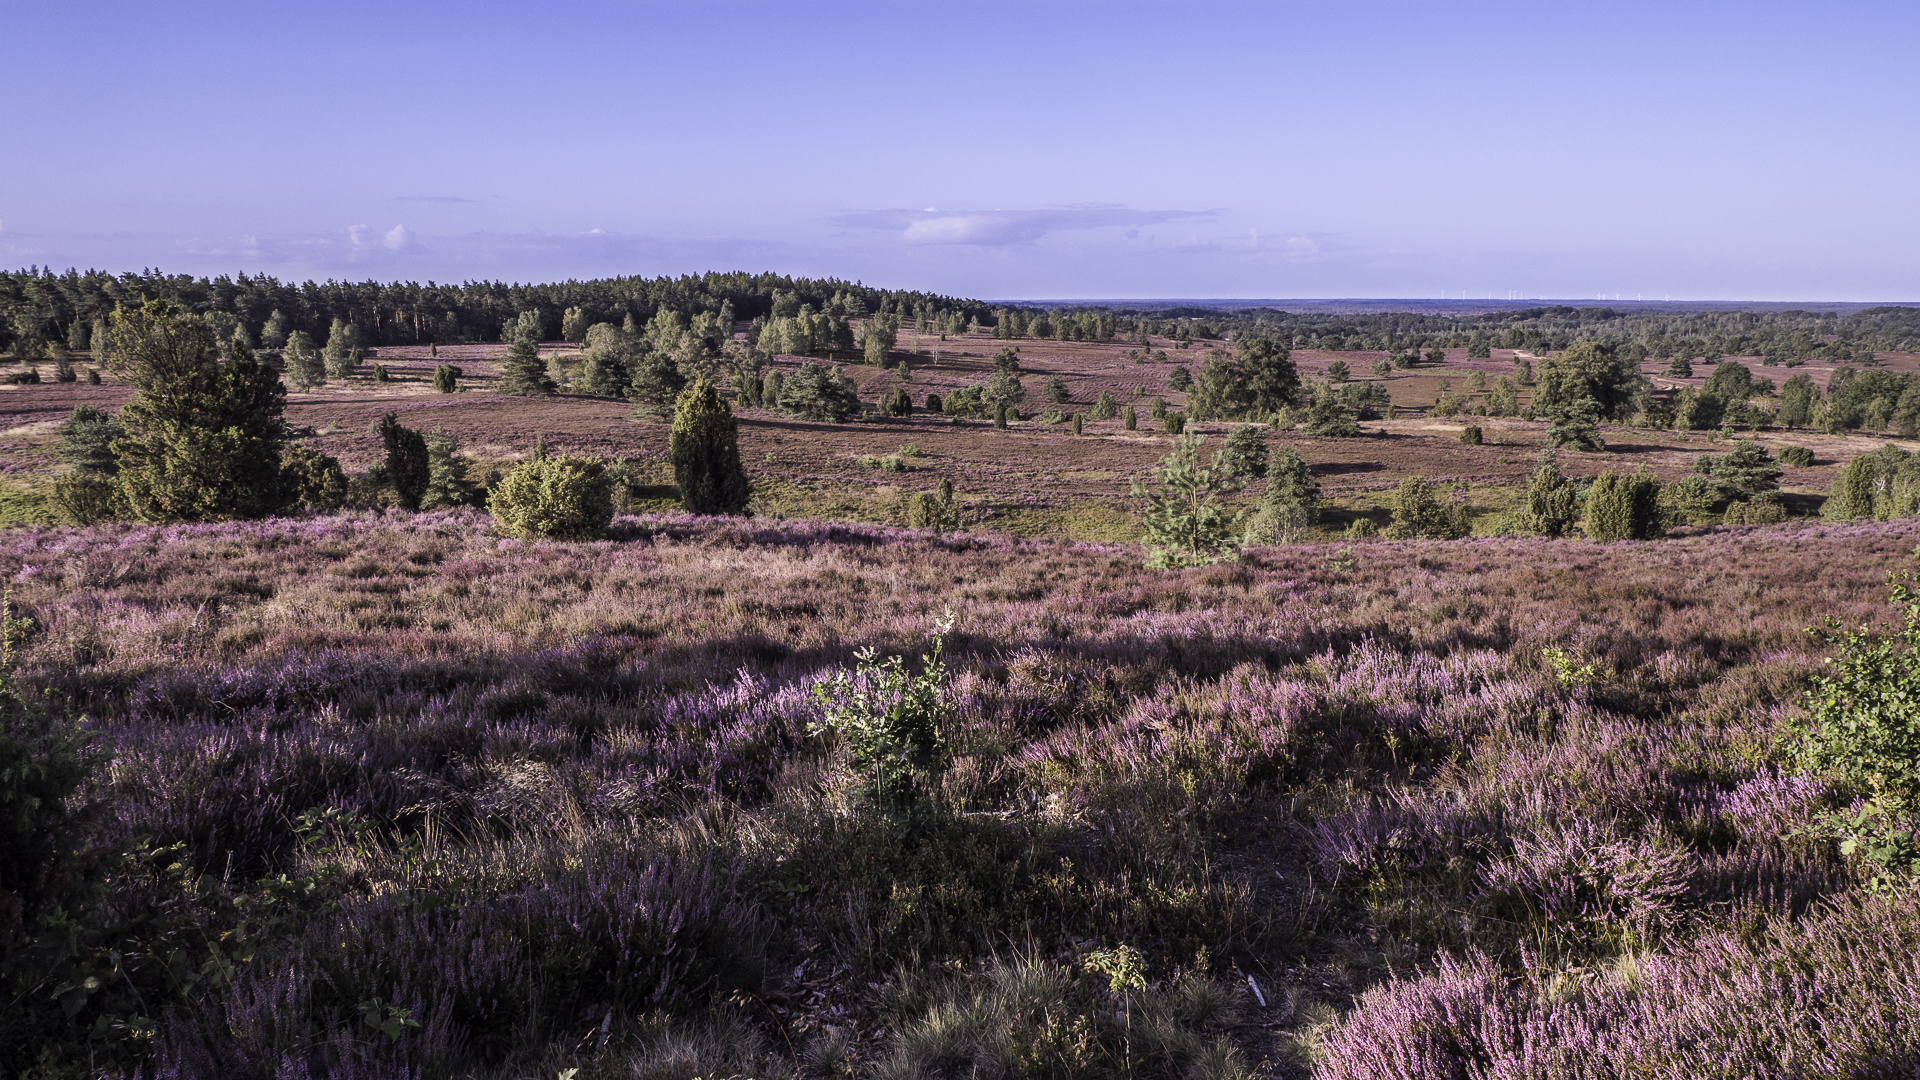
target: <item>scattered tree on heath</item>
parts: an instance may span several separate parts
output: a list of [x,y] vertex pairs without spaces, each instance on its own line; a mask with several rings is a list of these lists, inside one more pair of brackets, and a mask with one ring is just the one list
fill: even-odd
[[740,514],[746,510],[751,486],[743,470],[737,443],[737,422],[731,410],[711,383],[701,380],[684,391],[677,402],[670,438],[669,457],[684,509],[694,514]]

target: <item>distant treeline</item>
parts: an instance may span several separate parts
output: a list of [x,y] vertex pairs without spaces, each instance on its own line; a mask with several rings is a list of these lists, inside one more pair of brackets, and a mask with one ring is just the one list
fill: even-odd
[[278,311],[282,328],[326,339],[335,318],[357,329],[357,339],[368,346],[504,340],[533,311],[543,339],[578,338],[593,323],[645,325],[664,312],[753,322],[802,316],[894,315],[900,328],[927,334],[990,330],[997,339],[1138,340],[1147,334],[1179,341],[1267,336],[1289,348],[1384,351],[1464,347],[1477,356],[1497,347],[1550,353],[1587,339],[1640,358],[1759,356],[1776,365],[1808,360],[1871,365],[1873,351],[1920,351],[1920,308],[1885,306],[1845,313],[1795,310],[1703,312],[1621,311],[1610,308],[1557,306],[1469,315],[1405,313],[1293,313],[1264,308],[1224,311],[1182,306],[1150,311],[1096,306],[1042,308],[960,299],[927,292],[880,289],[835,279],[811,279],[772,274],[717,273],[671,278],[624,277],[545,284],[373,282],[286,283],[266,275],[206,278],[159,273],[54,272],[38,267],[0,275],[0,348],[37,356],[42,343],[84,348],[93,324],[120,303],[164,299],[258,335]]
[[368,346],[502,340],[503,331],[518,326],[522,312],[535,312],[545,340],[560,339],[569,310],[584,314],[584,323],[647,323],[664,311],[687,317],[728,312],[738,319],[798,314],[802,308],[841,315],[883,312],[959,326],[993,323],[989,305],[922,292],[879,289],[835,279],[796,278],[773,274],[715,273],[674,278],[627,277],[531,285],[472,281],[457,285],[408,282],[283,282],[267,275],[206,278],[159,273],[54,272],[33,268],[0,275],[0,350],[24,343],[29,354],[38,355],[37,345],[57,343],[84,349],[94,323],[119,305],[164,299],[200,315],[227,316],[251,335],[258,335],[277,311],[287,332],[298,330],[324,341],[335,318],[357,328],[359,339]]

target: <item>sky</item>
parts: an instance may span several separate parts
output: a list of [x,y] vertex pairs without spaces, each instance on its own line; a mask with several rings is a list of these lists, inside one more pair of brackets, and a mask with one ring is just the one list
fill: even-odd
[[751,3],[581,2],[0,2],[0,264],[330,279],[529,281],[742,270],[825,276],[976,298],[1351,297],[1918,301],[1920,289],[1920,5],[1912,3],[1501,3],[1329,0],[1298,2]]

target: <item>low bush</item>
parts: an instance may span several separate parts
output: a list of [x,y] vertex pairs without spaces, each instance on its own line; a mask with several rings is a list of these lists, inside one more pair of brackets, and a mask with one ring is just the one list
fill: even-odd
[[1589,538],[1603,542],[1652,539],[1662,534],[1664,522],[1660,507],[1660,482],[1649,473],[1622,474],[1608,471],[1596,478],[1587,500],[1585,529]]
[[1477,425],[1467,425],[1461,430],[1459,438],[1462,444],[1477,446],[1483,444],[1483,429]]
[[596,459],[563,456],[531,459],[512,470],[491,493],[488,507],[502,531],[511,536],[534,539],[589,540],[603,537],[613,516],[612,485],[604,464]]
[[1814,464],[1815,458],[1813,451],[1809,448],[1795,445],[1790,445],[1779,448],[1776,458],[1783,465],[1802,468],[1810,467]]

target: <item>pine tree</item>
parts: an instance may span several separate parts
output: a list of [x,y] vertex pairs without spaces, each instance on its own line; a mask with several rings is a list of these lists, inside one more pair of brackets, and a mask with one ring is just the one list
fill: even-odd
[[801,365],[790,378],[785,379],[779,397],[779,408],[794,418],[817,422],[844,422],[859,416],[863,410],[855,386],[836,368],[830,369],[818,363],[810,361]]
[[1113,419],[1118,413],[1118,403],[1110,391],[1103,389],[1091,407],[1088,414],[1090,419],[1099,420],[1106,420]]
[[1183,392],[1189,389],[1194,383],[1189,369],[1184,365],[1176,365],[1169,373],[1166,384],[1168,389],[1173,392]]
[[334,378],[347,379],[355,374],[361,357],[360,335],[357,327],[336,316],[332,321],[327,342],[321,351],[326,374]]
[[420,501],[420,508],[430,510],[470,504],[475,494],[475,486],[468,478],[466,461],[458,456],[458,440],[437,424],[425,437],[427,460],[427,482]]
[[1232,478],[1256,479],[1266,476],[1269,464],[1269,453],[1265,437],[1257,425],[1238,425],[1229,434],[1222,450],[1223,464]]
[[1456,539],[1466,536],[1470,531],[1460,507],[1442,504],[1424,477],[1410,476],[1404,480],[1396,491],[1388,536],[1395,539],[1421,538]]
[[516,336],[500,366],[501,378],[496,388],[499,393],[518,396],[552,396],[556,388],[539,353],[536,341],[531,336]]
[[1158,485],[1150,488],[1136,481],[1132,484],[1132,495],[1148,500],[1144,516],[1150,568],[1167,568],[1198,565],[1232,557],[1241,540],[1235,534],[1240,515],[1228,517],[1218,504],[1219,497],[1229,486],[1220,453],[1216,453],[1210,466],[1202,466],[1199,459],[1201,436],[1180,436],[1153,472]]
[[119,470],[113,444],[121,435],[120,426],[114,418],[91,406],[83,405],[75,408],[68,419],[56,431],[62,440],[56,449],[57,455],[77,473],[111,476]]
[[582,308],[576,306],[565,309],[562,320],[562,339],[569,342],[582,342],[588,330],[589,320]]
[[681,394],[676,406],[670,438],[669,456],[684,509],[694,514],[738,514],[745,511],[751,487],[742,467],[737,444],[737,423],[730,408],[709,381],[698,381]]
[[285,392],[278,374],[243,347],[224,360],[205,323],[164,302],[155,300],[138,308],[117,310],[112,319],[111,349],[116,365],[136,388],[136,395],[117,415],[125,435],[113,445],[120,465],[116,480],[122,502],[135,518],[150,521],[211,521],[264,516],[284,506],[280,461],[287,428],[281,420]]
[[1283,444],[1275,453],[1267,471],[1267,489],[1249,527],[1247,544],[1295,543],[1305,539],[1310,529],[1318,520],[1319,488],[1301,457],[1292,447]]
[[275,350],[283,348],[289,340],[290,326],[287,319],[278,309],[274,309],[263,326],[260,337],[261,345],[264,349]]

